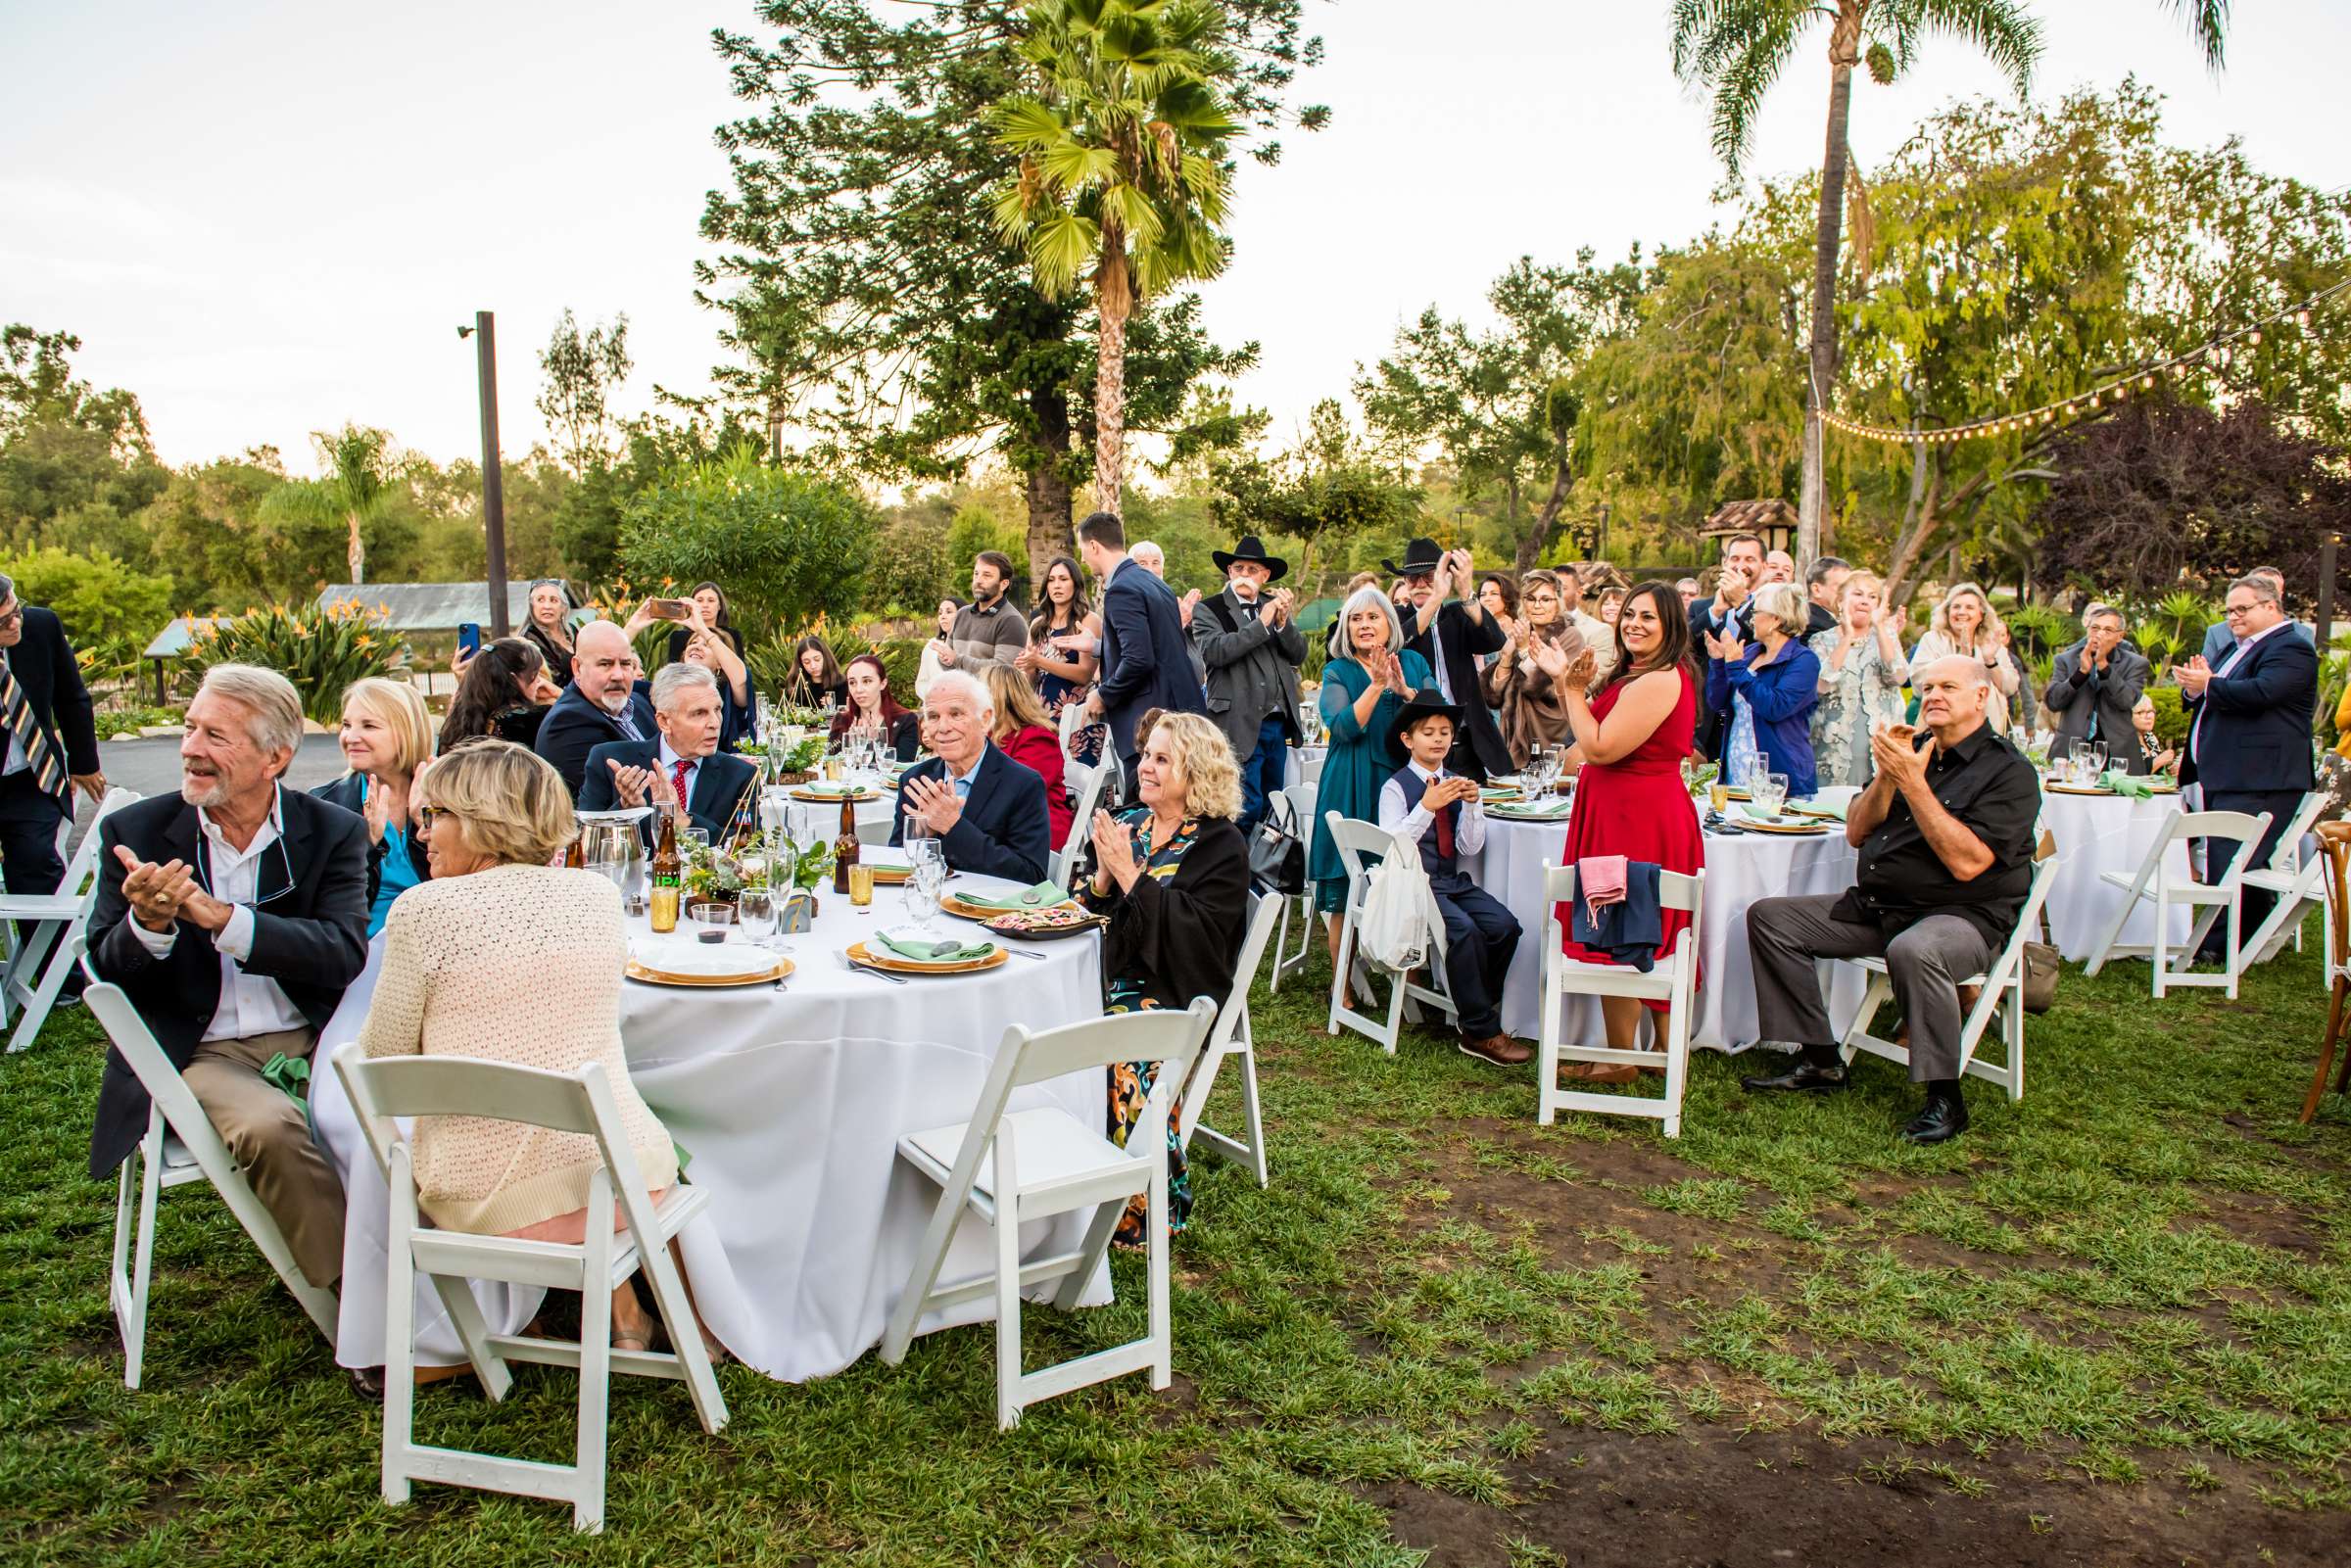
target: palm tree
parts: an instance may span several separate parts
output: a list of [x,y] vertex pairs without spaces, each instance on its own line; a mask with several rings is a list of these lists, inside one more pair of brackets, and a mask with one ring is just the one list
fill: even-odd
[[322,498],[343,515],[348,527],[347,560],[352,584],[364,583],[364,549],[361,538],[361,519],[373,512],[389,489],[386,467],[390,437],[382,430],[347,424],[339,433],[316,432],[312,437],[326,471],[320,483]]
[[1239,130],[1217,84],[1236,64],[1221,47],[1226,19],[1213,0],[1038,0],[1027,8],[1021,53],[1042,79],[1038,91],[1004,101],[992,116],[998,143],[1019,157],[1018,173],[994,195],[995,219],[1007,239],[1025,247],[1040,294],[1055,300],[1074,290],[1089,268],[1098,317],[1096,406],[1096,492],[1103,509],[1119,512],[1123,475],[1125,328],[1135,303],[1181,281],[1214,277],[1224,265],[1230,246],[1223,231],[1228,189],[1227,145]]
[[[1872,79],[1886,85],[1912,64],[1926,36],[1943,32],[1976,45],[2024,95],[2040,52],[2039,26],[2020,0],[1673,0],[1672,48],[1676,77],[1712,94],[1712,147],[1734,176],[1749,154],[1762,99],[1795,54],[1800,34],[1817,19],[1830,21],[1831,88],[1814,263],[1798,553],[1805,562],[1817,556],[1824,500],[1821,413],[1836,383],[1835,281],[1850,153],[1847,134],[1852,70],[1866,60]],[[2160,0],[2187,23],[2213,71],[2222,68],[2230,0]]]

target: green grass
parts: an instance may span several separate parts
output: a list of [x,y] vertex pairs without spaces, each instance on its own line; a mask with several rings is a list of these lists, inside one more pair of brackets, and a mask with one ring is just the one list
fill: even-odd
[[[1972,1085],[1973,1131],[1940,1150],[1904,1149],[1893,1137],[1913,1091],[1882,1063],[1840,1099],[1745,1096],[1736,1061],[1701,1054],[1678,1144],[1648,1123],[1577,1117],[1537,1129],[1532,1087],[1421,1038],[1387,1060],[1364,1040],[1323,1036],[1313,979],[1257,1010],[1273,1187],[1200,1161],[1194,1227],[1176,1244],[1176,1391],[1155,1398],[1138,1378],[1038,1406],[1014,1435],[994,1431],[989,1330],[960,1329],[920,1340],[906,1362],[792,1387],[726,1370],[733,1425],[705,1439],[676,1387],[622,1380],[613,1395],[607,1532],[576,1539],[560,1506],[425,1487],[401,1510],[376,1500],[377,1422],[216,1202],[187,1194],[163,1205],[145,1391],[124,1392],[104,1283],[114,1193],[82,1172],[101,1050],[84,1015],[59,1014],[36,1049],[0,1067],[0,1557],[23,1563],[349,1562],[1415,1563],[1369,1497],[1391,1483],[1428,1489],[1495,1510],[1485,1559],[1531,1565],[1576,1559],[1517,1522],[1526,1462],[1563,1432],[1670,1446],[1713,1434],[1791,1433],[1870,1445],[1841,1479],[1921,1488],[1964,1511],[1988,1489],[1972,1460],[2021,1452],[2079,1482],[2298,1511],[2351,1509],[2351,1108],[2332,1102],[2312,1129],[2293,1125],[2323,1012],[2314,962],[2292,956],[2254,975],[2237,1005],[2209,993],[2152,1002],[2139,964],[2064,981],[2058,1010],[2031,1023],[2030,1096],[2018,1106]],[[571,1380],[524,1368],[515,1398],[493,1408],[462,1381],[420,1397],[422,1438],[556,1459],[569,1453]],[[1031,1359],[1056,1358],[1139,1333],[1139,1268],[1121,1258],[1115,1308],[1026,1320]]]

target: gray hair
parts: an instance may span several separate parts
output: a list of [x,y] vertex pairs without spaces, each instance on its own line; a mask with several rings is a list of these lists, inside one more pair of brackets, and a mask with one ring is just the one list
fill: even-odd
[[2277,583],[2260,572],[2235,579],[2229,584],[2226,592],[2232,593],[2241,588],[2254,594],[2257,601],[2282,606],[2282,597]]
[[1128,546],[1127,551],[1129,556],[1138,556],[1146,551],[1158,557],[1164,562],[1165,550],[1157,542],[1148,539],[1135,542]]
[[1770,583],[1757,588],[1751,597],[1755,612],[1771,615],[1779,623],[1784,635],[1800,638],[1808,621],[1809,607],[1805,593],[1793,583]]
[[1825,583],[1834,572],[1851,570],[1850,562],[1832,555],[1825,555],[1816,559],[1806,571],[1804,581],[1807,588],[1815,588]]
[[262,751],[298,751],[304,733],[304,717],[300,697],[293,684],[282,674],[264,667],[238,663],[221,663],[211,666],[203,676],[197,695],[213,694],[242,706],[248,713],[247,736]]
[[2084,614],[2083,621],[2086,630],[2101,617],[2113,617],[2119,625],[2127,626],[2128,622],[2124,611],[2118,606],[2101,601],[2090,604]]
[[935,676],[923,699],[926,708],[932,700],[950,690],[962,690],[972,704],[975,714],[984,717],[992,716],[996,710],[993,696],[981,679],[961,670],[945,670]]
[[674,707],[690,688],[705,688],[716,693],[717,684],[714,674],[707,667],[679,660],[665,666],[655,674],[650,684],[651,702],[657,711],[667,711]]
[[1355,613],[1361,608],[1379,608],[1388,623],[1387,649],[1392,652],[1401,649],[1405,640],[1402,623],[1394,601],[1386,592],[1373,584],[1358,590],[1346,599],[1334,621],[1326,642],[1326,653],[1332,657],[1351,656],[1352,643],[1349,633],[1349,626]]
[[15,586],[12,578],[4,573],[0,573],[0,602],[5,602],[15,594]]

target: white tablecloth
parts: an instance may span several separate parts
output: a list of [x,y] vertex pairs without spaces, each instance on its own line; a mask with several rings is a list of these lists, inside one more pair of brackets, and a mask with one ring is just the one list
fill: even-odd
[[[2087,962],[2128,894],[2102,881],[2103,871],[2134,876],[2170,819],[2182,809],[2178,794],[2133,799],[2115,796],[2086,796],[2043,791],[2041,825],[2054,838],[2062,863],[2051,885],[2046,912],[2051,940],[2069,962]],[[2120,941],[2126,947],[2151,948],[2155,927],[2152,902],[2141,902],[2126,922]],[[2166,943],[2175,948],[2186,942],[2191,927],[2188,910],[2174,912]],[[2172,875],[2183,881],[2191,875],[2184,842],[2170,850]]]
[[[1705,834],[1706,886],[1700,927],[1701,974],[1691,1038],[1694,1045],[1736,1052],[1755,1042],[1757,1012],[1747,936],[1746,908],[1768,896],[1840,892],[1852,883],[1856,857],[1839,831],[1811,837],[1745,833]],[[1506,984],[1502,1022],[1507,1033],[1532,1040],[1540,1024],[1542,948],[1549,906],[1544,896],[1544,866],[1561,861],[1567,840],[1566,823],[1514,822],[1489,817],[1478,881],[1517,917],[1523,931]],[[1842,1032],[1860,1003],[1864,987],[1859,971],[1848,964],[1827,966],[1831,1022]],[[1570,998],[1562,1013],[1562,1037],[1598,1044],[1604,1037],[1600,1007],[1593,998]]]
[[[624,983],[621,1022],[633,1081],[691,1159],[689,1178],[712,1194],[706,1217],[684,1236],[688,1277],[706,1322],[739,1359],[775,1377],[794,1381],[840,1371],[877,1344],[909,1271],[937,1191],[895,1160],[899,1135],[968,1117],[1008,1023],[1044,1028],[1100,1015],[1099,937],[1094,934],[1030,946],[1043,962],[1014,957],[990,972],[893,983],[836,965],[840,949],[901,918],[900,894],[884,888],[868,916],[825,891],[815,931],[786,939],[797,970],[782,993],[767,985],[696,991]],[[312,1097],[318,1130],[345,1180],[348,1212],[338,1360],[348,1366],[383,1365],[383,1287],[387,1229],[386,1189],[326,1058],[358,1033],[375,978],[374,957],[322,1036]],[[1013,1109],[1057,1103],[1090,1125],[1106,1115],[1104,1075],[1088,1071],[1015,1093]],[[429,1287],[417,1300],[419,1362],[449,1364],[462,1358]],[[476,1285],[494,1331],[514,1331],[536,1307],[538,1295]],[[940,1277],[949,1281],[982,1272],[989,1256],[984,1228],[967,1219]],[[1076,1247],[1082,1213],[1024,1227],[1025,1254]],[[924,1320],[924,1330],[993,1316],[985,1300]],[[1095,1306],[1111,1299],[1106,1265],[1084,1299]],[[983,893],[1012,884],[968,876],[955,886]],[[946,918],[942,930],[972,928]]]

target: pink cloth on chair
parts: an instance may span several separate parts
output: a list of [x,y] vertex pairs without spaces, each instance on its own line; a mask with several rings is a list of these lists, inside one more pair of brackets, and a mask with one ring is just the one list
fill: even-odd
[[1626,893],[1629,858],[1620,854],[1584,857],[1576,865],[1578,889],[1585,902],[1589,918],[1596,923],[1601,910],[1624,900]]

